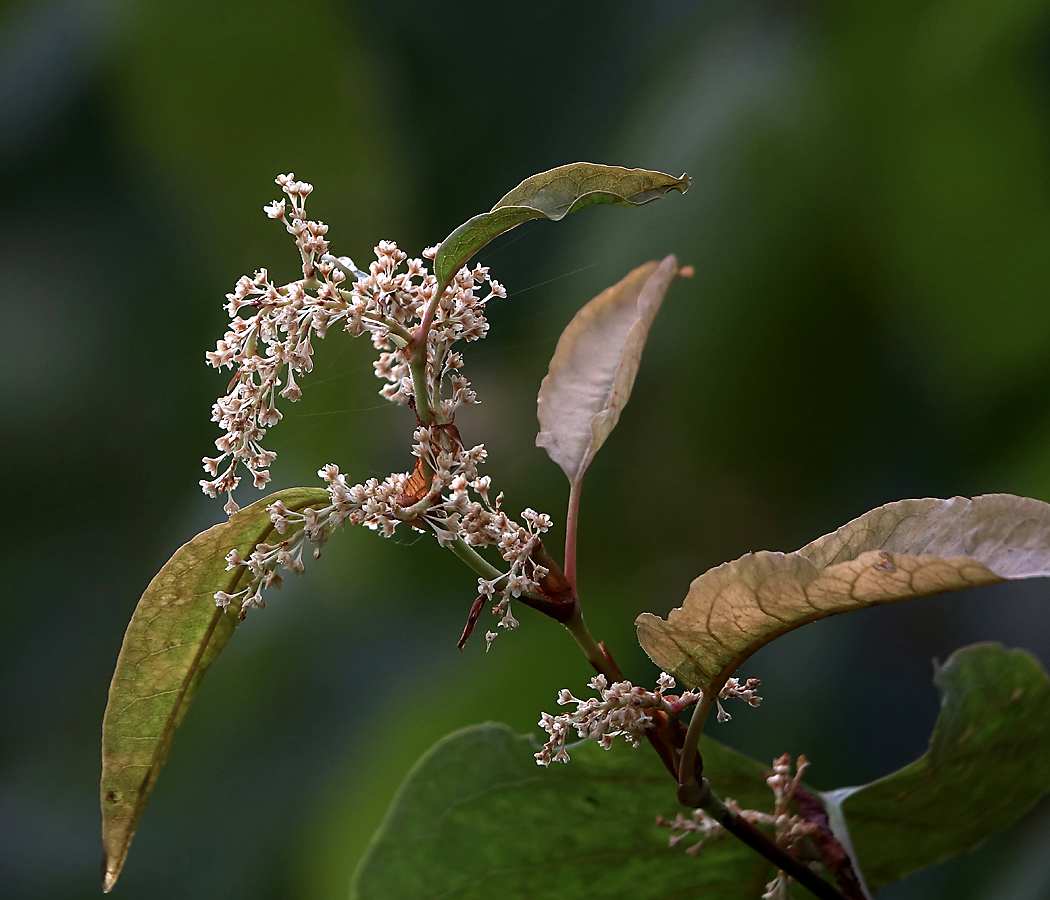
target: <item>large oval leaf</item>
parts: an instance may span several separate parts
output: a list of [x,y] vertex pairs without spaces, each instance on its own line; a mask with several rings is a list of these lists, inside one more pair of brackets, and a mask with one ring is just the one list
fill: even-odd
[[[490,723],[454,732],[429,750],[409,774],[352,880],[352,900],[432,900],[454,897],[458,900],[590,900],[597,897],[630,897],[634,900],[702,897],[706,900],[758,900],[774,873],[772,865],[739,841],[727,836],[708,840],[699,860],[668,846],[668,832],[653,825],[656,815],[672,815],[679,810],[673,784],[655,753],[618,744],[606,752],[593,740],[574,747],[569,766],[537,767],[534,741],[502,725]],[[717,792],[733,797],[746,807],[769,810],[773,803],[763,766],[705,737],[700,744],[707,774]]]
[[235,547],[245,557],[272,532],[267,506],[279,499],[291,510],[328,504],[328,493],[321,489],[296,488],[275,493],[234,514],[228,521],[209,529],[182,546],[149,584],[136,608],[124,639],[110,689],[103,725],[101,796],[104,858],[103,887],[108,892],[118,880],[135,831],[178,728],[205,672],[231,637],[239,621],[237,602],[225,612],[216,606],[213,595],[219,590],[234,592],[246,569],[226,570],[225,555]]
[[909,766],[863,787],[847,788],[823,794],[833,829],[844,843],[850,842],[870,890],[876,890],[911,873],[963,853],[1012,824],[1050,790],[1050,681],[1039,663],[1024,650],[1007,651],[999,644],[980,644],[958,650],[936,671],[935,679],[943,704],[926,754]]
[[528,220],[542,218],[557,221],[583,207],[595,204],[638,206],[659,198],[672,189],[684,194],[692,180],[685,174],[678,178],[659,172],[586,163],[574,163],[531,176],[503,197],[490,212],[476,216],[455,229],[441,244],[434,263],[434,271],[439,283],[439,296],[458,270],[482,247],[497,236]]
[[651,262],[637,268],[582,307],[563,332],[538,395],[538,417],[541,429],[535,440],[563,470],[573,486],[581,480],[593,456],[609,436],[629,398],[652,321],[678,271],[675,256],[669,255],[661,263]]
[[1009,580],[1050,575],[1050,505],[1037,500],[996,493],[975,498],[903,500],[877,508],[794,553],[756,552],[713,569],[693,581],[682,608],[673,609],[666,620],[647,613],[636,620],[640,644],[657,665],[692,687],[700,687],[711,697],[746,658],[780,635],[820,618],[872,606]]

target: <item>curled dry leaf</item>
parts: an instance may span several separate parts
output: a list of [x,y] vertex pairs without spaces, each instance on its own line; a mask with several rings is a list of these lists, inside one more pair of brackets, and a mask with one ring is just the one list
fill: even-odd
[[676,258],[671,254],[661,262],[647,262],[587,303],[574,317],[561,336],[538,395],[538,417],[541,429],[535,440],[564,471],[572,485],[578,485],[595,453],[609,436],[629,398],[652,321],[678,271]]
[[813,621],[852,610],[1015,579],[1050,576],[1050,504],[1002,493],[973,498],[903,500],[879,507],[793,553],[755,552],[713,569],[694,580],[682,607],[672,610],[666,620],[645,612],[636,621],[640,644],[657,665],[691,687],[699,687],[712,697],[745,659],[778,636]]
[[117,881],[139,821],[174,738],[203,675],[232,636],[238,622],[238,603],[234,601],[226,612],[216,606],[213,595],[218,591],[235,592],[247,569],[226,570],[225,555],[234,547],[245,557],[274,530],[266,506],[280,499],[290,511],[328,503],[328,493],[323,489],[295,488],[275,493],[234,514],[227,522],[214,526],[182,546],[150,583],[134,611],[117,661],[103,723],[101,798],[103,825],[103,889],[109,891]]
[[441,244],[433,266],[441,291],[450,283],[456,272],[483,246],[501,234],[526,221],[541,218],[557,221],[586,206],[597,204],[638,206],[659,198],[672,189],[684,194],[692,180],[685,174],[678,178],[659,172],[586,163],[574,163],[531,176],[507,194],[488,212],[474,217],[458,227]]

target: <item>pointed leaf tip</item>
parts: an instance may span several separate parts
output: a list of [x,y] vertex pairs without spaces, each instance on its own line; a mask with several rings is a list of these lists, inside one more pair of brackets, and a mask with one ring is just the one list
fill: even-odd
[[456,228],[440,245],[434,264],[434,272],[439,282],[438,295],[450,284],[456,272],[482,247],[496,237],[529,220],[541,218],[558,221],[571,213],[590,205],[605,204],[624,206],[639,206],[660,198],[670,191],[686,192],[691,184],[691,178],[685,173],[677,178],[660,172],[586,163],[574,163],[531,176],[499,200],[490,211],[474,217]]
[[631,393],[649,330],[671,283],[678,273],[676,257],[669,255],[661,262],[650,262],[637,268],[586,304],[571,321],[561,336],[538,395],[537,412],[541,430],[535,440],[563,470],[573,486],[580,482],[592,459],[613,430]]
[[126,632],[113,677],[103,723],[101,797],[103,828],[103,891],[110,892],[121,874],[134,833],[176,733],[203,675],[230,638],[238,622],[236,604],[228,613],[216,607],[213,596],[218,589],[233,592],[242,571],[226,571],[225,555],[235,547],[245,558],[273,528],[266,506],[280,499],[290,511],[327,504],[329,495],[323,489],[297,488],[275,493],[234,514],[227,522],[214,526],[183,545],[153,579],[140,600]]

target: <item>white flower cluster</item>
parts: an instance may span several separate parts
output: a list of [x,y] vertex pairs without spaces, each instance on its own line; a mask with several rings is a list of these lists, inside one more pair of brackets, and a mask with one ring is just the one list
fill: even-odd
[[[666,673],[660,673],[656,692],[633,686],[628,680],[610,685],[601,673],[589,682],[589,686],[600,693],[600,699],[579,700],[564,688],[558,695],[558,705],[577,703],[577,710],[569,715],[552,716],[544,712],[539,724],[551,737],[539,753],[534,754],[539,765],[547,766],[552,761],[567,763],[569,759],[564,742],[574,729],[581,739],[596,739],[608,750],[615,736],[622,734],[637,747],[640,743],[644,731],[652,725],[652,718],[645,710],[656,709],[675,716],[702,700],[703,692],[699,690],[685,692],[680,696],[665,697],[665,692],[675,687],[675,680]],[[756,690],[761,684],[760,679],[748,679],[742,687],[738,678],[729,678],[719,695],[719,699],[743,699],[754,708],[762,701]],[[727,721],[730,717],[716,700],[719,722]]]
[[[784,754],[773,762],[773,774],[765,779],[774,794],[775,802],[772,815],[734,809],[754,824],[765,824],[774,826],[776,843],[785,850],[797,855],[806,839],[816,835],[819,830],[817,825],[801,816],[790,813],[790,803],[809,764],[807,758],[801,754],[797,759],[795,776],[791,776],[791,756]],[[791,900],[788,889],[791,878],[781,869],[772,881],[768,883],[761,900]]]
[[717,711],[717,721],[721,723],[731,720],[731,715],[724,710],[720,701],[724,699],[744,699],[751,707],[757,707],[760,703],[762,698],[757,695],[757,689],[761,683],[760,679],[750,678],[741,686],[739,679],[733,677],[728,679],[725,685],[719,693],[719,697],[716,701]]
[[[527,508],[522,514],[526,526],[517,524],[500,509],[502,493],[491,503],[488,498],[490,478],[478,475],[476,466],[486,458],[483,446],[469,450],[444,451],[436,457],[442,468],[436,468],[432,490],[412,506],[402,506],[412,478],[406,473],[392,474],[382,481],[372,478],[362,484],[349,485],[335,464],[328,464],[317,473],[326,481],[330,502],[323,508],[291,512],[279,500],[268,507],[276,532],[290,537],[276,546],[260,544],[246,561],[234,550],[227,558],[228,570],[240,564],[248,567],[254,577],[249,587],[233,595],[220,592],[215,595],[216,603],[226,609],[231,600],[243,597],[242,609],[264,606],[261,595],[263,588],[280,587],[279,567],[298,574],[303,570],[302,555],[306,542],[316,545],[315,559],[332,531],[348,522],[381,531],[384,537],[392,537],[398,524],[408,524],[419,532],[430,526],[440,543],[447,544],[461,536],[474,547],[495,544],[510,569],[492,580],[479,579],[484,596],[503,595],[493,608],[501,626],[511,630],[519,624],[510,611],[510,599],[539,589],[538,583],[548,572],[529,557],[539,540],[539,536],[551,526],[550,517]],[[469,499],[468,486],[475,491],[482,501]],[[451,482],[444,486],[444,474],[451,473]],[[430,429],[417,428],[417,437]],[[489,631],[489,646],[496,635]]]
[[675,686],[674,678],[665,673],[660,674],[656,691],[634,686],[628,681],[616,682],[610,686],[606,677],[600,674],[591,679],[589,686],[600,694],[600,698],[577,699],[565,688],[558,693],[558,705],[576,704],[576,710],[572,714],[553,716],[543,712],[538,724],[550,735],[550,739],[535,756],[539,765],[548,766],[552,761],[566,763],[570,760],[565,747],[566,740],[574,730],[580,738],[598,740],[604,749],[610,748],[616,736],[622,735],[636,747],[640,744],[644,731],[654,723],[648,709],[672,713],[700,700],[700,692],[687,692],[674,702],[664,697],[664,693]]
[[[487,477],[476,487],[483,502],[472,501],[463,516],[461,532],[465,542],[473,546],[496,545],[504,562],[509,564],[508,571],[492,579],[478,578],[479,596],[492,600],[496,595],[502,598],[492,607],[492,614],[499,618],[498,626],[511,631],[519,625],[511,610],[511,600],[524,594],[537,593],[540,589],[539,583],[548,575],[548,570],[533,559],[532,554],[541,541],[540,535],[546,532],[552,524],[549,516],[528,508],[522,511],[524,526],[513,521],[500,509],[502,493],[491,504],[487,498],[488,482]],[[486,632],[486,651],[490,648],[498,633],[490,631]]]
[[655,822],[658,827],[669,828],[672,832],[669,838],[669,846],[674,849],[688,834],[700,834],[699,840],[685,849],[686,854],[694,857],[698,856],[707,838],[720,835],[725,831],[719,822],[700,809],[696,809],[690,818],[678,811],[674,820],[669,820],[662,816],[657,816]]
[[766,780],[775,797],[774,811],[771,816],[753,820],[759,823],[774,825],[777,843],[789,851],[796,850],[806,837],[817,833],[819,827],[800,816],[790,814],[790,804],[809,764],[805,755],[798,755],[794,776],[791,775],[791,757],[786,753],[773,761],[773,773]]
[[[337,322],[354,337],[368,331],[381,355],[375,366],[377,376],[388,382],[380,393],[398,403],[414,401],[408,359],[404,352],[438,287],[420,259],[407,260],[406,270],[398,271],[408,258],[393,242],[381,241],[367,273],[359,270],[349,258],[328,255],[327,225],[306,218],[305,202],[313,187],[289,174],[276,178],[287,198],[265,206],[266,215],[281,222],[294,237],[302,260],[302,278],[280,286],[272,282],[265,268],[241,278],[227,298],[230,328],[206,358],[212,367],[237,369],[226,395],[214,403],[212,419],[226,432],[215,443],[220,455],[203,459],[204,469],[213,478],[200,480],[202,490],[210,496],[227,495],[226,511],[231,514],[238,508],[231,495],[240,481],[236,467],[242,463],[252,475],[254,486],[261,489],[270,478],[268,469],[276,455],[260,445],[267,429],[283,418],[275,403],[278,395],[292,403],[302,396],[295,376],[312,371],[313,337],[322,338]],[[463,357],[450,349],[456,341],[484,338],[488,328],[483,311],[489,298],[506,296],[502,285],[489,278],[486,267],[462,268],[437,303],[427,341],[427,405],[434,410],[436,423],[450,423],[459,404],[477,402],[474,393],[460,371]],[[475,288],[488,282],[488,295],[477,296]],[[433,258],[437,248],[429,248],[423,255]]]
[[[741,808],[736,801],[726,798],[726,805],[735,813],[753,825],[773,826],[777,845],[786,851],[797,854],[807,838],[819,833],[818,825],[790,811],[790,805],[803,775],[809,764],[804,754],[798,757],[795,774],[791,776],[791,758],[787,753],[773,761],[773,772],[765,781],[774,794],[774,808],[772,813]],[[660,816],[656,818],[656,826],[669,828],[672,833],[669,839],[670,846],[675,847],[689,834],[700,834],[699,840],[685,851],[693,856],[698,855],[706,838],[721,834],[724,830],[719,822],[700,809],[696,809],[690,819],[679,812],[673,821]],[[773,880],[767,884],[762,900],[788,900],[789,876],[781,870]]]
[[[419,531],[432,530],[442,546],[461,539],[473,548],[495,545],[509,568],[497,577],[479,582],[482,596],[501,595],[493,610],[505,629],[518,625],[510,610],[510,598],[537,591],[548,571],[531,557],[552,520],[544,514],[525,509],[522,526],[501,510],[502,493],[490,502],[490,479],[477,471],[487,455],[483,445],[465,449],[453,422],[458,407],[478,400],[461,370],[464,358],[452,346],[484,338],[489,327],[484,314],[488,300],[507,294],[482,266],[461,269],[439,299],[436,279],[419,259],[411,259],[392,242],[380,241],[367,273],[358,269],[350,258],[330,256],[326,224],[306,219],[305,200],[314,188],[288,174],[276,179],[287,197],[264,208],[268,216],[282,222],[295,239],[302,261],[302,278],[278,287],[264,270],[241,278],[227,300],[231,328],[206,359],[215,367],[237,368],[227,394],[213,405],[213,418],[226,432],[215,443],[221,455],[203,460],[211,479],[200,481],[204,493],[228,495],[227,513],[238,510],[231,496],[238,483],[237,464],[246,465],[257,488],[266,484],[275,454],[260,446],[266,430],[283,417],[276,407],[277,394],[293,403],[302,396],[296,376],[312,370],[313,337],[323,338],[335,323],[355,337],[368,332],[381,355],[374,365],[377,377],[386,382],[380,393],[395,403],[412,405],[420,423],[414,434],[417,470],[351,485],[333,463],[317,472],[327,482],[329,505],[292,513],[277,502],[269,508],[277,531],[288,538],[275,545],[260,544],[247,560],[234,551],[227,559],[230,569],[243,564],[253,575],[250,586],[234,594],[216,593],[216,603],[225,609],[232,600],[241,600],[241,611],[263,606],[262,589],[280,586],[279,568],[300,573],[305,543],[315,544],[315,557],[333,529],[348,522],[378,530],[388,538],[402,522]],[[414,383],[410,355],[429,315],[423,383]],[[437,247],[424,250],[423,257],[434,259]],[[487,282],[488,294],[475,293]],[[415,398],[417,386],[427,397]]]

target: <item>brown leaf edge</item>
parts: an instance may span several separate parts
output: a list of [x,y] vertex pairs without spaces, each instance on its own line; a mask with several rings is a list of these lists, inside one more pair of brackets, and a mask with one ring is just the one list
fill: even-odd
[[[1050,503],[1008,494],[990,494],[972,498],[901,500],[876,508],[793,553],[758,551],[711,569],[692,583],[690,594],[716,584],[725,595],[743,573],[757,580],[744,593],[752,595],[752,608],[725,604],[737,637],[760,624],[766,629],[752,634],[744,647],[728,646],[728,637],[676,628],[690,600],[671,612],[666,620],[645,612],[636,619],[639,641],[654,662],[689,686],[700,687],[711,697],[749,656],[785,633],[828,616],[884,604],[1015,579],[1050,576]],[[762,583],[778,577],[800,593],[824,579],[855,578],[862,588],[854,590],[848,606],[814,608],[786,621],[766,613],[759,599]],[[883,586],[889,579],[908,579],[915,567],[940,564],[957,568],[957,583],[947,587],[934,580],[901,596],[884,593]],[[695,647],[698,642],[708,643],[708,659]]]

